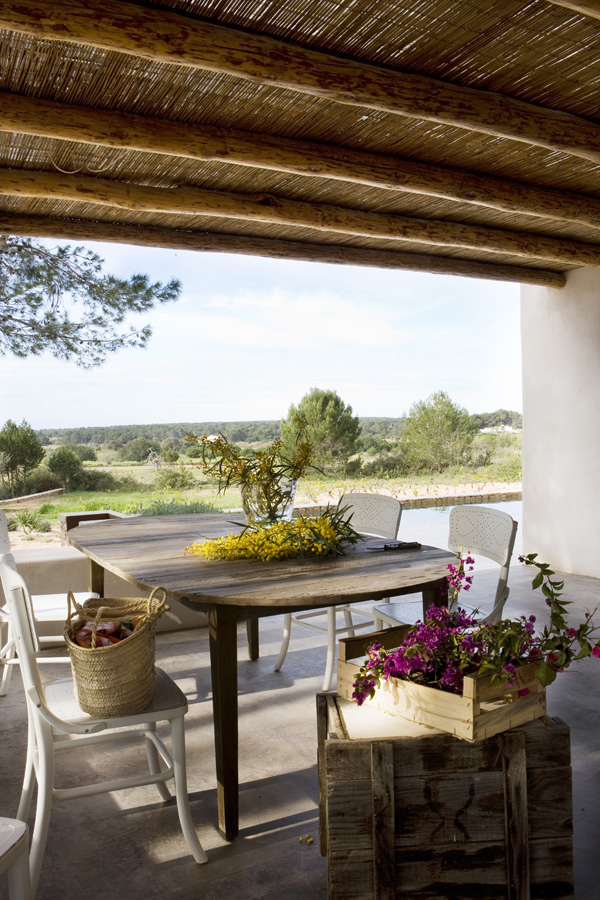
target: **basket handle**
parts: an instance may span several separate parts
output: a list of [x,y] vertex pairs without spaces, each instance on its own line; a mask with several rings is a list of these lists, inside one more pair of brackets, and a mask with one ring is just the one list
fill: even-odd
[[78,604],[72,591],[69,590],[67,595],[68,603],[68,611],[67,624],[71,624],[72,620],[76,616],[83,616],[83,605]]
[[[81,618],[86,617],[89,622],[91,618],[82,605],[78,604],[73,593],[70,589],[67,594],[68,604],[68,612],[67,625],[71,625],[74,618]],[[95,650],[96,646],[97,628],[101,614],[106,608],[100,607],[97,611],[93,624],[91,638],[91,648]]]
[[[147,611],[144,617],[144,621],[159,617],[163,612],[168,611],[169,608],[166,603],[167,592],[163,586],[156,586],[151,592],[147,600]],[[155,601],[155,596],[160,590],[162,593],[162,600],[158,601]],[[155,603],[154,609],[153,607],[153,603]]]

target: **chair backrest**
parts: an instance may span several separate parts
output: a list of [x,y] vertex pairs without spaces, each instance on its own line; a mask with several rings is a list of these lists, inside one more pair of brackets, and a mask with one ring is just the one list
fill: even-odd
[[351,526],[360,534],[373,535],[393,540],[397,538],[402,510],[402,504],[395,498],[386,495],[365,493],[350,493],[342,495],[338,503],[338,508],[348,507],[348,514],[352,514]]
[[11,549],[9,535],[7,518],[4,511],[0,509],[0,554],[9,553]]
[[457,553],[472,553],[484,556],[498,563],[501,567],[493,610],[484,619],[495,624],[501,617],[503,607],[508,597],[509,589],[507,585],[509,570],[518,524],[508,513],[479,505],[464,505],[451,508],[450,517],[448,549]]
[[35,628],[31,597],[23,579],[16,570],[16,564],[11,553],[0,554],[0,579],[7,604],[25,689],[27,691],[34,687],[40,697],[44,696],[41,678],[36,659],[36,654],[40,648],[39,642]]

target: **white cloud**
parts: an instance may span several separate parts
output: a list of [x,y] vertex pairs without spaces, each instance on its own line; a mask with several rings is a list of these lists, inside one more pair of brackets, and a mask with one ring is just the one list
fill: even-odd
[[277,289],[263,293],[247,292],[230,296],[220,294],[200,303],[188,298],[184,304],[161,310],[161,332],[193,333],[202,341],[257,348],[287,348],[292,344],[326,350],[333,346],[389,347],[405,342],[408,333],[400,326],[401,312],[396,312],[390,320],[389,312],[353,297],[333,294],[325,291],[308,293]]

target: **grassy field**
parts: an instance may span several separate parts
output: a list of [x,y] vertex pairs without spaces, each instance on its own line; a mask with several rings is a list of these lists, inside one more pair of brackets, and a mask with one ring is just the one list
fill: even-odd
[[[117,477],[124,475],[135,478],[139,485],[137,489],[86,492],[78,490],[27,504],[30,509],[38,513],[54,527],[59,513],[105,509],[132,514],[153,510],[155,514],[163,511],[162,507],[170,504],[175,512],[180,504],[195,512],[192,506],[200,501],[215,509],[237,509],[241,506],[239,490],[235,487],[222,494],[218,494],[216,482],[210,482],[198,470],[190,468],[196,479],[196,485],[188,490],[153,490],[156,473],[151,467],[139,465],[105,467]],[[401,498],[439,493],[443,495],[445,487],[471,486],[474,492],[482,491],[495,482],[488,470],[469,472],[461,470],[434,475],[411,476],[407,478],[308,478],[300,480],[296,502],[297,506],[316,504],[335,503],[344,492],[356,491],[388,493]],[[7,514],[24,508],[21,503],[6,507]]]

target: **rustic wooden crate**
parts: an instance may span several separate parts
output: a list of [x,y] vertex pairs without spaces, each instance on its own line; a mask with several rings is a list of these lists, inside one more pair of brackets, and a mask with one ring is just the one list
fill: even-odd
[[[490,676],[481,675],[465,676],[462,696],[394,678],[382,683],[373,699],[366,700],[364,705],[374,707],[381,711],[440,729],[466,741],[480,740],[513,728],[544,715],[546,711],[545,689],[535,677],[536,663],[516,669],[513,686],[492,687]],[[339,642],[340,656],[337,666],[337,692],[340,697],[352,700],[353,686],[366,653],[366,647],[375,640],[385,640],[388,648],[399,646],[408,627],[401,627],[357,638],[347,638]],[[526,689],[529,693],[519,694]]]
[[[407,731],[392,738],[375,736],[353,739],[348,729],[349,711],[357,718],[363,711],[332,694],[319,694],[318,701],[321,852],[328,858],[328,900],[517,900],[571,900],[573,895],[572,812],[569,728],[559,720],[545,717],[477,743],[464,743],[447,734],[397,718],[392,727]],[[390,716],[365,710],[366,716],[386,721],[389,730]]]

